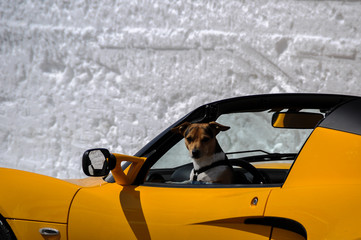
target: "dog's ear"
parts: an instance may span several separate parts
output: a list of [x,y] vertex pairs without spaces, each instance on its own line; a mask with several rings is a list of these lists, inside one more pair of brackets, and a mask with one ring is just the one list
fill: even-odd
[[184,123],[180,125],[177,127],[171,129],[171,131],[182,135],[183,137],[186,130],[189,126],[192,123],[186,122],[184,122]]
[[229,126],[225,126],[220,124],[216,122],[210,122],[209,125],[211,127],[215,134],[216,135],[221,131],[226,131],[230,129],[230,127]]

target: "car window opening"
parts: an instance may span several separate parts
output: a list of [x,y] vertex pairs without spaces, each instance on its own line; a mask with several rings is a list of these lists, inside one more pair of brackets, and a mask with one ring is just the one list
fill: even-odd
[[[217,135],[217,139],[220,145],[226,154],[233,169],[233,185],[242,186],[250,185],[269,186],[277,185],[281,186],[284,182],[292,165],[305,141],[306,141],[313,129],[293,128],[276,128],[272,126],[272,115],[276,112],[271,109],[260,112],[246,112],[226,114],[220,116],[216,122],[226,126],[230,126],[230,129]],[[174,186],[177,185],[212,185],[214,186],[222,184],[212,184],[191,180],[190,176],[194,166],[191,158],[185,144],[184,138],[176,144],[157,161],[148,172],[145,183],[147,185],[161,184]],[[307,113],[301,116],[305,118],[309,116],[315,117],[311,114],[319,114],[320,110],[307,110],[301,110]],[[284,110],[281,112],[288,112]]]

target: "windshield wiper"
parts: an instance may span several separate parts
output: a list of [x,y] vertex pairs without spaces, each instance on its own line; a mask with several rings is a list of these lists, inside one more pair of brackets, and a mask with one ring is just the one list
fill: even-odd
[[248,151],[244,151],[230,152],[225,154],[227,155],[236,154],[251,153],[256,152],[260,152],[264,153],[268,155],[272,155],[274,153],[269,153],[269,152],[262,150],[246,150]]
[[270,153],[266,151],[262,150],[248,150],[246,151],[242,151],[232,152],[226,153],[226,155],[239,154],[250,153],[254,153],[258,152],[263,153],[265,154],[258,155],[254,155],[236,158],[237,159],[241,159],[245,160],[249,162],[270,161],[279,160],[293,160],[296,158],[297,154],[298,153]]

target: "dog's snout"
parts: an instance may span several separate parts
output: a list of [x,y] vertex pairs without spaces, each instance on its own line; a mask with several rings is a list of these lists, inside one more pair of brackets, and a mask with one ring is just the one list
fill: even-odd
[[193,149],[192,152],[192,157],[198,159],[196,158],[200,158],[200,150],[196,149]]

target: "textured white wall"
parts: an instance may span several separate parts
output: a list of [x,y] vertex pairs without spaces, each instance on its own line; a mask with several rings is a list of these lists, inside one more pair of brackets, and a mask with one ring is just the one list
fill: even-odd
[[106,147],[116,152],[133,154],[162,130],[192,109],[207,102],[229,97],[261,93],[294,92],[322,92],[361,95],[361,1],[254,1],[169,1],[165,0],[99,1],[76,0],[72,1],[8,1],[2,0],[0,6],[0,166],[22,169],[62,178],[82,176],[80,161],[83,150],[94,147]]

